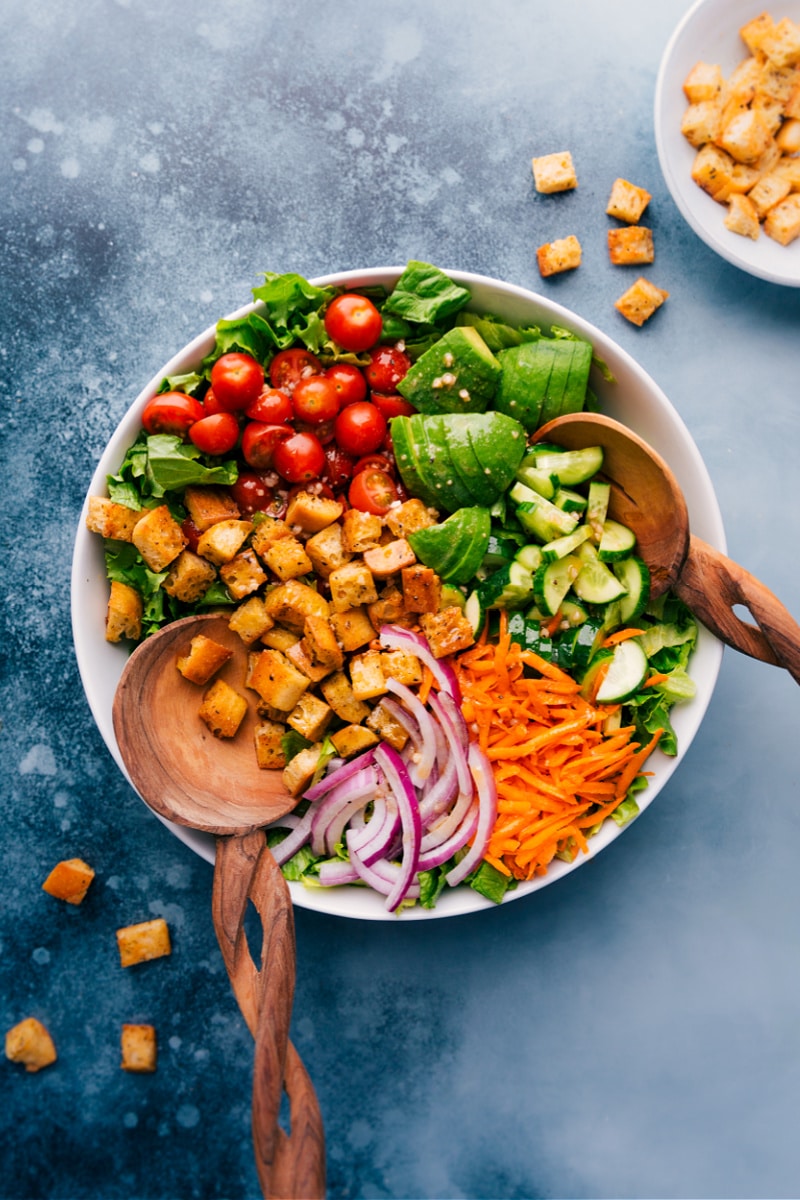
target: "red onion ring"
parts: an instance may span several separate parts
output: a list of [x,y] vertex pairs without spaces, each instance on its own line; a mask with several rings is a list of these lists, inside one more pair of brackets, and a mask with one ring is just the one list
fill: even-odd
[[477,790],[479,807],[478,824],[471,847],[457,865],[448,872],[445,878],[449,886],[455,886],[459,883],[478,867],[484,856],[497,816],[497,790],[491,765],[483,752],[477,744],[472,743],[469,750],[468,759]]
[[380,627],[379,636],[380,643],[388,649],[402,649],[413,654],[428,666],[441,688],[448,692],[459,705],[461,701],[461,693],[455,673],[449,663],[434,656],[426,639],[421,635],[398,625],[388,625]]

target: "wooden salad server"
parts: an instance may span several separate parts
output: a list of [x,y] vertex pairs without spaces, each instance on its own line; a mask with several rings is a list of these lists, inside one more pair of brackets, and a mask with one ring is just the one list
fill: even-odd
[[[785,668],[800,684],[800,626],[771,591],[740,566],[691,533],[686,503],[678,482],[664,460],[642,439],[614,419],[595,413],[575,413],[556,418],[537,430],[536,440],[552,442],[569,450],[600,444],[605,454],[600,475],[611,483],[610,515],[633,531],[637,540],[637,551],[651,572],[651,595],[655,597],[670,589],[680,597],[702,624],[727,645],[751,657]],[[757,624],[742,620],[734,610],[738,604],[747,610]]]
[[[267,846],[264,827],[293,808],[296,801],[283,786],[281,772],[258,768],[252,734],[257,718],[254,705],[248,697],[248,714],[234,739],[215,739],[197,715],[205,689],[187,681],[175,666],[194,635],[203,634],[232,650],[232,656],[214,678],[224,678],[240,695],[249,696],[244,686],[248,649],[239,637],[228,629],[227,617],[212,614],[181,619],[148,638],[134,650],[118,683],[113,706],[113,724],[120,752],[131,781],[148,806],[166,820],[216,835],[216,848],[212,900],[214,926],[237,1002],[255,1041],[252,1107],[252,1124],[255,1158],[262,1192],[271,1200],[320,1200],[325,1194],[325,1155],[323,1123],[313,1084],[288,1035],[294,996],[296,957],[293,911],[287,884]],[[263,939],[258,967],[248,947],[244,923],[249,901],[261,917]],[[284,1090],[289,1100],[289,1133],[278,1124]]]

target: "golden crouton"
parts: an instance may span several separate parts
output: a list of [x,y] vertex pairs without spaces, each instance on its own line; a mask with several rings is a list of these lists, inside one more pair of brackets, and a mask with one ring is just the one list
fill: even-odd
[[346,551],[358,554],[377,545],[381,536],[382,528],[382,522],[379,516],[353,508],[348,510],[344,515],[342,522],[343,545]]
[[377,592],[373,575],[364,561],[354,561],[337,568],[331,572],[328,580],[331,596],[331,603],[335,611],[342,612],[348,609],[370,604],[377,600]]
[[395,507],[391,508],[385,517],[386,525],[396,538],[407,538],[409,534],[423,528],[428,528],[437,522],[439,514],[429,508],[420,500],[416,498],[412,498]]
[[408,741],[409,735],[407,730],[395,716],[385,708],[380,702],[373,710],[366,721],[367,728],[376,733],[382,741],[386,742],[399,752],[402,751]]
[[176,666],[180,673],[190,682],[200,685],[206,684],[212,677],[232,656],[232,652],[224,646],[203,634],[198,634],[192,638],[187,652],[176,659]]
[[168,925],[161,917],[117,929],[116,938],[122,967],[127,967],[171,954],[171,942]]
[[[383,580],[399,572],[404,568],[413,565],[416,561],[416,556],[406,538],[397,538],[363,553],[363,561],[374,579]],[[361,603],[370,603],[377,599],[377,594],[372,600],[363,599]]]
[[141,625],[143,613],[143,603],[141,597],[134,587],[117,580],[111,582],[105,625],[105,640],[117,644],[123,637],[136,641],[141,637]]
[[190,485],[185,488],[183,499],[186,509],[194,525],[201,534],[220,521],[240,518],[240,512],[238,507],[228,491],[220,487],[200,485]]
[[381,653],[384,675],[395,680],[399,683],[412,687],[418,685],[422,679],[422,672],[419,660],[417,656],[401,649],[395,649]]
[[796,120],[800,119],[800,81],[793,86],[791,93],[784,104],[784,116],[790,120]]
[[172,516],[167,505],[161,505],[147,511],[140,516],[132,532],[131,540],[152,572],[158,573],[166,569],[188,543],[179,523]]
[[132,1073],[152,1073],[157,1069],[157,1043],[155,1027],[149,1024],[126,1024],[122,1024],[121,1037],[121,1068]]
[[187,548],[182,551],[172,565],[162,585],[168,594],[185,603],[194,603],[202,597],[217,577],[216,570],[212,563],[196,554]]
[[760,236],[761,228],[758,214],[755,207],[747,195],[731,195],[728,205],[728,210],[723,223],[732,232],[756,240]]
[[277,541],[263,556],[263,561],[279,579],[284,580],[295,578],[311,573],[313,569],[313,564],[302,543],[294,535]]
[[690,144],[697,148],[710,141],[714,141],[718,138],[722,128],[723,116],[723,107],[720,99],[698,101],[689,105],[684,112],[681,123],[681,132]]
[[343,506],[339,501],[322,497],[306,491],[300,491],[293,497],[288,506],[285,519],[291,530],[297,527],[300,531],[311,534],[317,533],[342,517]]
[[793,192],[768,211],[764,223],[764,232],[769,236],[782,245],[788,245],[800,235],[800,193]]
[[247,700],[223,679],[217,679],[205,694],[197,714],[213,735],[218,738],[231,738],[235,736],[248,710]]
[[789,181],[792,191],[796,192],[800,190],[800,157],[792,157],[787,155],[783,155],[775,166],[774,169],[784,176]]
[[219,567],[219,575],[231,597],[237,601],[241,600],[255,592],[268,580],[253,549],[247,548]]
[[333,712],[329,705],[311,692],[305,692],[286,719],[286,724],[292,728],[307,740],[312,742],[320,740],[323,736],[333,716]]
[[42,885],[43,890],[49,894],[70,904],[77,905],[82,902],[95,875],[94,869],[79,857],[58,862],[49,874]]
[[791,183],[780,171],[774,170],[762,176],[749,192],[748,197],[756,210],[759,219],[763,219],[767,213],[771,209],[788,195],[791,189]]
[[247,686],[258,693],[266,704],[277,710],[287,713],[293,709],[309,685],[309,677],[304,674],[279,650],[268,648],[253,654],[247,682]]
[[761,49],[761,43],[763,39],[774,27],[773,19],[768,12],[764,11],[740,28],[739,35],[752,55],[759,55],[763,59],[764,55]]
[[565,151],[532,158],[532,166],[536,190],[546,194],[555,193],[576,188],[578,183],[570,151]]
[[359,649],[373,640],[375,636],[375,629],[370,620],[366,608],[360,606],[331,614],[330,621],[335,637],[341,645],[343,651],[349,653]]
[[728,153],[716,146],[709,144],[700,149],[694,159],[691,174],[693,180],[715,200],[725,204],[733,193],[746,193],[758,179],[758,170],[748,165],[737,163]]
[[269,590],[265,596],[265,606],[268,614],[274,621],[302,634],[306,617],[310,615],[328,616],[330,609],[328,601],[314,588],[297,580],[289,580]]
[[214,523],[202,534],[198,541],[197,554],[218,566],[228,563],[237,555],[254,528],[252,522],[234,518],[228,518]]
[[611,263],[615,265],[639,265],[654,262],[654,247],[652,231],[648,228],[640,225],[632,225],[621,228],[608,230],[607,234],[609,255]]
[[57,1055],[53,1039],[45,1026],[35,1018],[29,1016],[7,1031],[5,1038],[5,1056],[11,1061],[24,1064],[27,1072],[35,1072],[55,1062]]
[[387,691],[381,652],[375,650],[369,650],[351,657],[349,666],[352,690],[354,697],[358,700],[365,701],[383,695]]
[[304,629],[304,641],[307,649],[313,661],[318,663],[335,667],[341,667],[343,662],[343,651],[337,640],[333,625],[329,619],[313,615],[306,618]]
[[250,544],[257,554],[261,557],[277,542],[292,535],[290,527],[284,520],[267,516],[266,514],[256,514],[253,523],[253,531],[251,537]]
[[334,744],[338,756],[345,759],[362,752],[376,745],[380,740],[377,734],[363,726],[350,724],[343,727],[330,735],[330,739]]
[[781,153],[787,155],[796,155],[800,150],[800,119],[790,118],[784,121],[776,136],[776,144]]
[[402,591],[393,584],[383,589],[376,601],[367,605],[367,613],[375,629],[379,630],[383,624],[397,624],[407,626],[413,623],[415,618],[406,611]]
[[301,640],[301,633],[286,628],[280,625],[275,625],[263,634],[260,639],[263,644],[268,647],[285,653],[289,648],[297,643]]
[[286,764],[286,756],[283,747],[282,740],[286,732],[286,727],[283,723],[267,719],[259,722],[256,726],[254,732],[254,738],[257,764],[260,769],[282,769]]
[[305,638],[302,638],[286,649],[285,653],[286,657],[296,669],[304,675],[312,684],[316,684],[337,669],[333,664],[321,663],[313,658]]
[[313,745],[302,750],[291,759],[284,769],[282,778],[287,791],[293,796],[298,796],[308,788],[318,767],[320,754],[322,748],[321,743],[314,743]]
[[90,496],[88,502],[86,524],[87,529],[105,538],[131,543],[133,530],[142,515],[141,511],[134,510],[104,497]]
[[471,625],[458,606],[449,606],[436,613],[428,613],[420,615],[420,626],[435,657],[440,658],[456,653],[467,648],[474,643],[474,633]]
[[740,111],[725,124],[716,140],[720,148],[728,153],[735,161],[747,164],[753,164],[768,150],[773,138],[772,130],[761,112],[753,108],[748,108]]
[[331,674],[320,683],[320,690],[325,700],[341,720],[350,724],[360,724],[369,715],[370,707],[356,698],[347,675],[342,671]]
[[541,276],[545,278],[549,276],[578,268],[582,260],[582,248],[578,239],[573,234],[539,246],[536,252],[538,269]]
[[669,295],[667,291],[659,288],[641,275],[615,303],[615,308],[629,321],[638,326],[642,326],[664,302]]
[[411,613],[438,612],[441,600],[441,579],[432,568],[418,563],[403,569],[401,573],[403,600],[406,611]]
[[716,99],[721,93],[724,81],[721,67],[717,64],[710,64],[699,60],[692,68],[683,83],[683,91],[690,104]]
[[267,612],[263,597],[256,595],[252,595],[236,608],[230,618],[228,624],[229,629],[236,633],[246,645],[251,645],[260,638],[273,627],[274,622]]
[[787,67],[800,63],[800,26],[788,17],[784,17],[771,27],[763,32],[759,39],[759,48],[776,67]]
[[343,523],[335,522],[308,538],[305,544],[306,552],[316,573],[324,578],[328,577],[333,571],[351,561],[353,556],[351,547],[346,542]]
[[637,224],[651,199],[651,194],[643,188],[635,185],[622,178],[617,178],[613,183],[606,210],[608,215],[624,221],[630,224]]

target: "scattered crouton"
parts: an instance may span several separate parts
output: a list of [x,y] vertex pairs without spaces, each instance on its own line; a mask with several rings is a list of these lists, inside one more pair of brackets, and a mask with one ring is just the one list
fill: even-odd
[[199,634],[192,637],[188,650],[176,659],[177,670],[190,682],[204,686],[222,666],[232,658],[231,650],[203,634]]
[[110,591],[106,614],[105,639],[109,642],[118,643],[123,637],[137,642],[141,637],[143,612],[143,601],[137,590],[132,586],[114,579],[110,585]]
[[205,694],[198,710],[199,717],[216,738],[231,738],[235,736],[248,710],[247,700],[223,679],[217,679]]
[[580,266],[582,259],[582,248],[578,239],[573,235],[569,235],[563,238],[541,245],[537,250],[537,264],[541,276],[545,277],[575,269]]
[[155,1027],[150,1024],[123,1024],[121,1032],[121,1068],[132,1073],[152,1073],[157,1069],[157,1043]]
[[43,890],[52,896],[74,905],[82,903],[95,876],[95,870],[79,857],[60,861],[51,871],[42,885]]
[[638,223],[651,199],[651,194],[644,188],[637,186],[622,178],[617,178],[613,183],[606,209],[606,214],[631,224]]
[[57,1061],[57,1054],[53,1040],[47,1028],[35,1017],[27,1017],[7,1031],[5,1038],[5,1055],[10,1061],[24,1064],[26,1071],[33,1073]]
[[668,292],[659,288],[642,275],[619,298],[615,303],[615,308],[630,322],[641,327],[663,303],[669,296]]
[[632,225],[621,228],[608,230],[607,235],[610,262],[615,265],[639,265],[652,263],[654,259],[654,246],[652,230],[640,225]]
[[166,956],[171,954],[171,940],[168,925],[162,917],[117,929],[116,938],[122,967],[127,967]]
[[541,193],[550,194],[573,189],[579,186],[571,154],[568,150],[532,158],[532,167],[536,190]]

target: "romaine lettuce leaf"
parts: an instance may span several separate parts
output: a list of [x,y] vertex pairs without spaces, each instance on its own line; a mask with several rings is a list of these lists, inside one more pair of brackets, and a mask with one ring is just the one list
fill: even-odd
[[428,263],[411,259],[399,278],[394,289],[383,305],[384,312],[421,324],[435,324],[444,318],[452,316],[467,304],[470,298],[470,292],[452,281],[442,270]]

